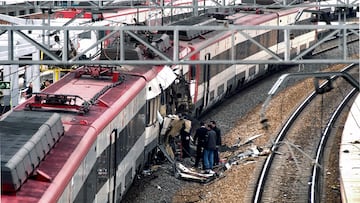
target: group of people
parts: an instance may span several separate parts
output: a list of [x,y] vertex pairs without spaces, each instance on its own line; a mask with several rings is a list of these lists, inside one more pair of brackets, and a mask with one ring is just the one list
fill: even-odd
[[[33,86],[32,82],[30,82],[27,87],[23,90],[21,92],[19,104],[23,103],[24,102],[28,99],[32,97],[33,91]],[[48,80],[45,80],[42,84],[40,88],[40,90],[43,90],[44,89],[52,84],[52,81],[47,79]]]
[[213,170],[214,165],[218,165],[220,160],[219,157],[219,148],[221,145],[221,130],[216,126],[216,122],[214,121],[210,121],[206,126],[204,122],[200,122],[200,128],[197,129],[194,136],[194,141],[197,145],[196,150],[196,158],[194,167],[198,168],[201,159],[203,160],[203,164],[202,166],[204,170],[208,173],[212,174],[215,173]]

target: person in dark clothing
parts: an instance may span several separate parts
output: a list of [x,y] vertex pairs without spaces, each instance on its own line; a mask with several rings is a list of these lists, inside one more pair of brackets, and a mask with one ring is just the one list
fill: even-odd
[[222,144],[221,134],[221,130],[216,126],[216,122],[212,120],[211,122],[210,120],[210,126],[211,124],[212,128],[216,133],[216,150],[214,152],[214,165],[218,165],[220,160],[219,155],[219,149]]
[[[196,156],[195,163],[194,167],[199,167],[199,163],[203,156],[203,149],[207,132],[208,131],[206,127],[205,126],[204,122],[200,122],[200,125],[201,127],[197,129],[195,134],[194,137],[194,141],[197,145],[196,150]],[[204,164],[203,162],[203,166],[204,168]]]
[[186,127],[184,122],[182,129],[181,127],[180,133],[182,145],[183,158],[190,157],[190,132],[186,131]]
[[205,167],[206,173],[208,173],[213,174],[214,172],[212,171],[214,163],[214,153],[216,149],[216,133],[213,129],[212,125],[210,124],[208,124],[207,128],[208,130],[205,141],[204,150],[204,156],[203,156]]
[[43,82],[43,83],[40,89],[42,90],[51,85],[51,81],[47,79]]
[[32,97],[33,90],[33,86],[31,82],[30,82],[26,91],[26,99],[27,99],[31,97]]

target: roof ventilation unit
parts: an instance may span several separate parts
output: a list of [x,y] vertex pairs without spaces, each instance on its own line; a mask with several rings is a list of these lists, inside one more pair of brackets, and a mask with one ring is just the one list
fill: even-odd
[[64,130],[60,115],[56,113],[52,114],[43,112],[36,114],[32,112],[23,111],[14,112],[0,122],[1,159],[1,190],[4,192],[13,192],[19,189],[21,186],[33,172],[63,134]]

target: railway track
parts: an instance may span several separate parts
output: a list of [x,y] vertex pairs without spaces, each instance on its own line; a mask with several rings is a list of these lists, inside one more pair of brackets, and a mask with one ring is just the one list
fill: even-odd
[[[334,124],[344,108],[350,100],[359,90],[358,81],[356,89],[350,86],[347,82],[334,76],[331,79],[319,87],[318,91],[311,93],[293,113],[284,124],[275,138],[271,149],[272,153],[267,157],[260,172],[254,192],[252,202],[318,202],[322,198],[321,194],[323,183],[324,168],[323,159],[328,137],[331,135],[331,131],[335,124]],[[342,72],[352,72],[355,74],[360,71],[352,64],[345,68]],[[326,91],[329,86],[336,81],[338,90]]]
[[[325,53],[326,52],[339,48],[343,42],[338,40],[342,40],[342,37],[335,37],[327,41],[323,44],[321,44],[318,48],[313,51],[312,56],[318,56]],[[347,46],[348,46],[356,42],[358,43],[359,41],[359,36],[351,33],[347,36],[346,41]]]

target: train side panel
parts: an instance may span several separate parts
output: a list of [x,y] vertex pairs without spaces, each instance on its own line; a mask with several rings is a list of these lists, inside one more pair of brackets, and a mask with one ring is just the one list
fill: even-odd
[[135,175],[137,168],[142,164],[144,159],[143,154],[145,142],[145,104],[146,92],[144,88],[136,97],[133,101],[128,104],[99,134],[96,140],[89,150],[86,156],[76,171],[74,176],[68,184],[67,188],[60,198],[58,202],[99,202],[108,201],[111,199],[120,199],[121,197],[129,187]]
[[[145,101],[144,99],[145,91],[143,91],[112,121],[111,121],[109,129],[110,131],[101,133],[107,142],[106,148],[101,155],[107,161],[101,165],[102,167],[98,166],[98,175],[100,170],[105,171],[106,179],[106,183],[105,181],[105,177],[102,178],[103,185],[96,195],[96,202],[109,201],[113,199],[119,200],[121,197],[129,187],[134,177],[137,170],[142,164],[144,159],[143,157],[143,153],[145,141],[145,109]],[[122,122],[125,125],[121,125]]]
[[[203,112],[226,96],[238,90],[252,81],[269,73],[273,70],[273,65],[269,64],[254,64],[250,65],[241,64],[237,65],[207,65],[198,68],[207,70],[206,66],[210,67],[208,71],[200,70],[196,72],[199,73],[197,84],[198,84],[195,105],[196,112]],[[284,25],[304,23],[309,23],[311,18],[311,13],[304,13],[298,18],[299,13],[294,11],[285,11],[276,15],[266,16],[262,19],[261,15],[251,15],[239,19],[243,20],[236,23],[249,22],[252,24],[269,25]],[[243,32],[250,36],[274,53],[280,56],[284,56],[286,48],[283,31],[271,30],[245,30]],[[236,54],[235,59],[254,60],[268,60],[273,57],[266,51],[261,49],[251,41],[246,39],[242,33],[234,33],[234,38],[236,46],[234,52]],[[199,51],[199,59],[203,60],[208,58],[218,60],[226,60],[231,57],[232,49],[230,46],[232,36],[229,34],[221,38],[216,42]],[[292,48],[288,56],[294,56],[298,54],[303,50],[310,47],[312,43],[316,40],[316,32],[313,30],[305,30],[305,31],[290,33],[291,37],[290,44]],[[250,21],[246,21],[247,18],[254,18],[257,20]],[[203,79],[209,77],[211,77],[206,81]]]
[[[160,103],[160,97],[163,91],[158,87],[168,88],[174,82],[175,77],[170,68],[164,68],[157,74],[155,78],[151,79],[142,91],[138,93],[136,97],[104,128],[98,136],[95,144],[91,147],[89,152],[77,170],[74,176],[68,184],[65,191],[60,198],[60,202],[106,202],[114,200],[119,201],[129,188],[136,174],[146,163],[148,154],[157,146],[159,131],[159,125],[156,112],[159,111]],[[97,157],[95,161],[93,157]]]

